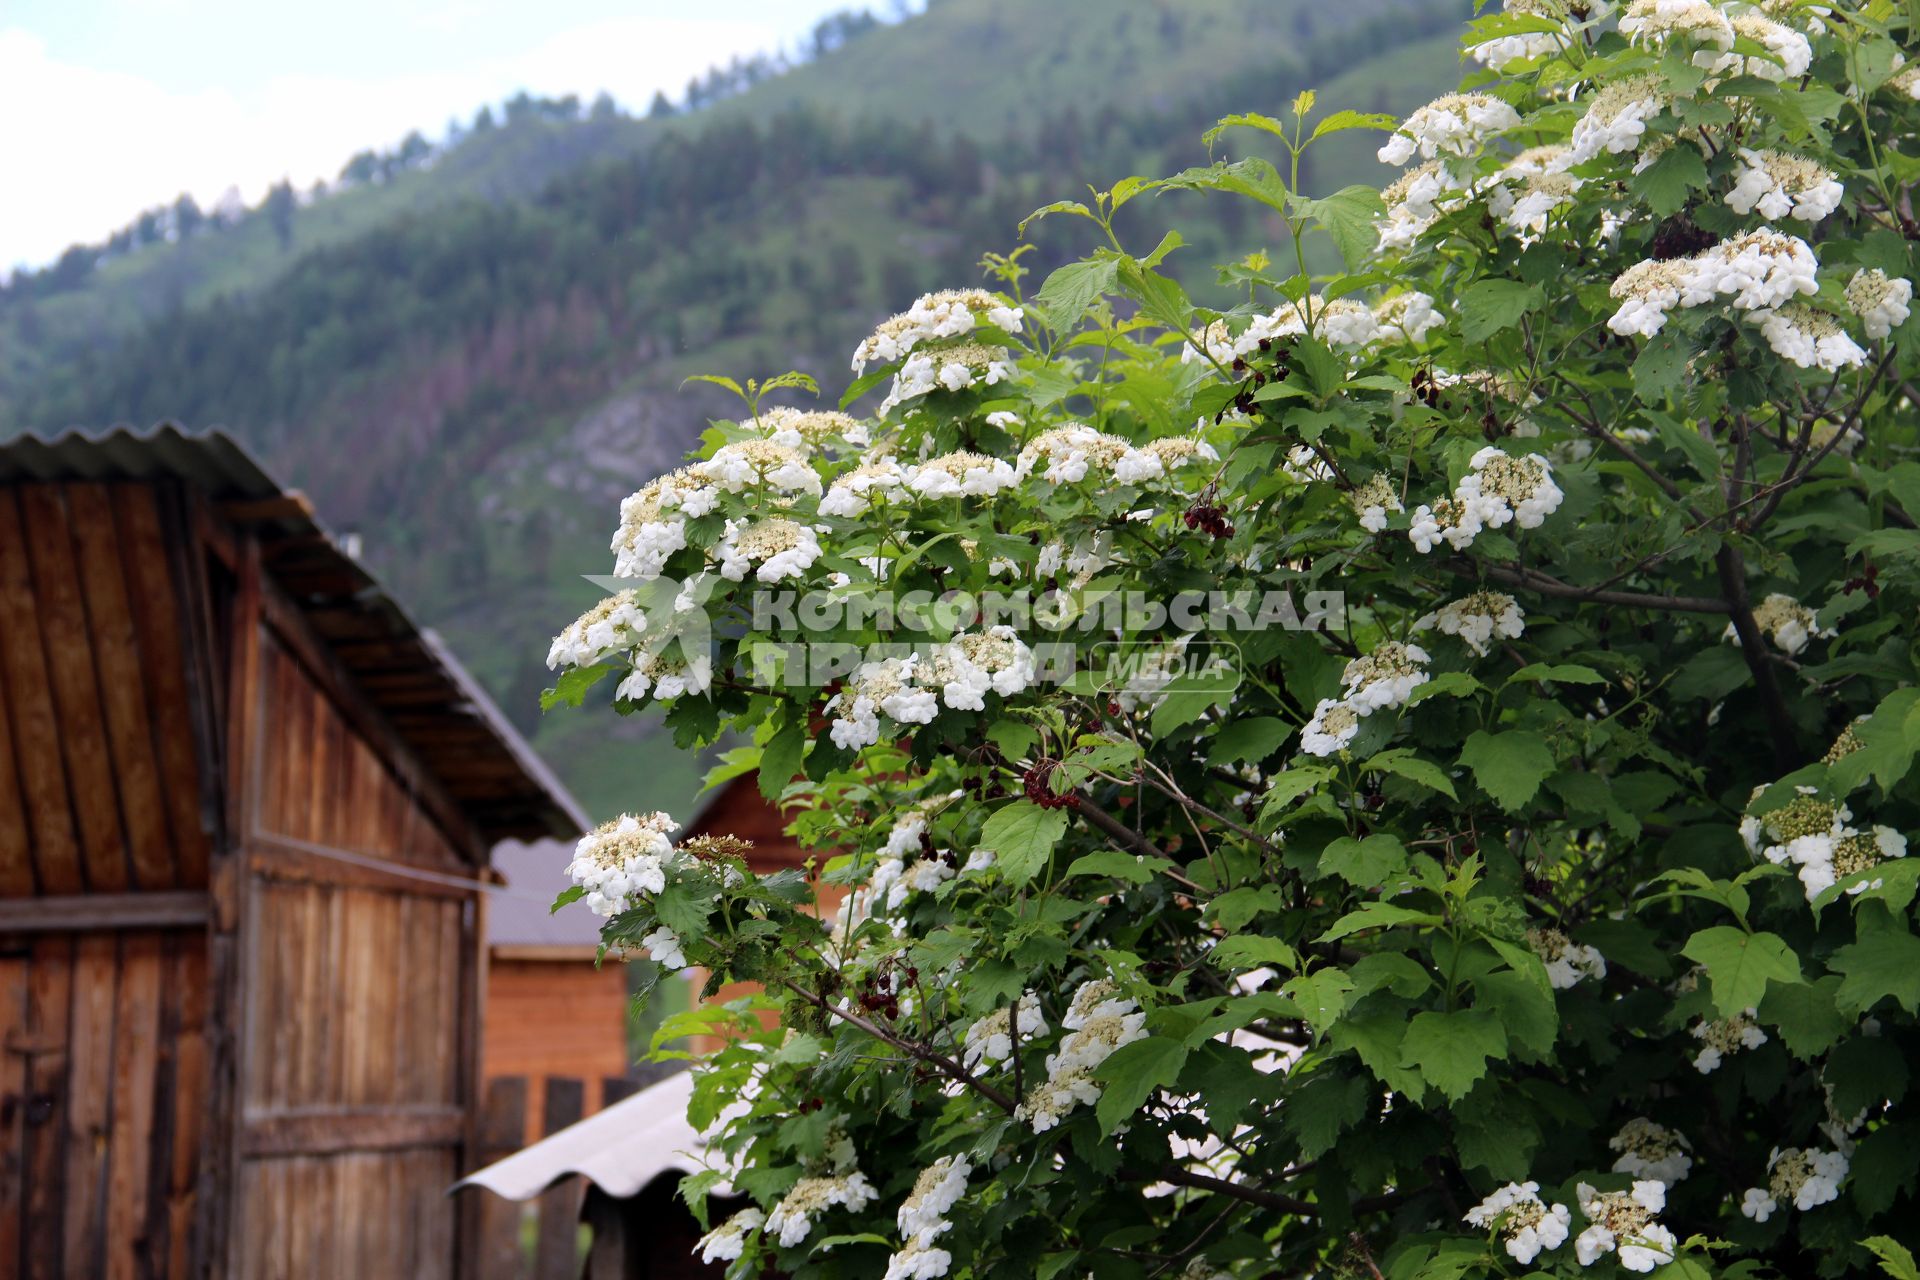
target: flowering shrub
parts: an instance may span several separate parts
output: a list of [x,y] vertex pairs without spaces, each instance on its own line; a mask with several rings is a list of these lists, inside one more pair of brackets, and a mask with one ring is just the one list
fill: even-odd
[[[799,375],[741,386],[740,420],[714,426],[698,460],[628,500],[612,548],[631,586],[561,633],[550,704],[580,703],[605,679],[622,713],[658,705],[682,746],[731,741],[720,777],[753,773],[819,857],[807,870],[757,876],[736,839],[676,840],[667,815],[622,818],[582,840],[572,871],[609,944],[765,993],[672,1020],[658,1044],[705,1029],[731,1038],[699,1065],[693,1107],[714,1167],[686,1185],[696,1208],[723,1181],[754,1202],[702,1241],[703,1256],[814,1277],[1600,1274],[1908,1276],[1920,1156],[1909,1062],[1920,1049],[1915,754],[1920,742],[1914,623],[1920,599],[1920,329],[1910,323],[1920,87],[1911,6],[1510,0],[1467,36],[1483,72],[1404,122],[1352,113],[1231,116],[1207,140],[1253,138],[1255,153],[1038,210],[1084,220],[1099,246],[1028,293],[1019,255],[987,259],[995,286],[926,296],[860,343],[842,412],[762,407]],[[1254,201],[1286,229],[1290,273],[1259,252],[1218,271],[1234,309],[1203,310],[1165,270],[1177,232],[1146,253],[1115,235],[1115,210],[1172,189]],[[1385,191],[1301,192],[1299,156],[1335,131],[1384,130]],[[714,647],[679,648],[677,619],[698,610],[713,620]],[[1030,614],[993,616],[993,592],[1039,599]],[[1199,594],[1210,608],[1109,612]],[[1310,280],[1315,242],[1344,270]]]

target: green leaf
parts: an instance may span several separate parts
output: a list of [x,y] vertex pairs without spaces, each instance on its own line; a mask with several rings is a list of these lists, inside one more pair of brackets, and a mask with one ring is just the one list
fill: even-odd
[[1671,326],[1647,342],[1630,367],[1636,396],[1644,402],[1655,405],[1664,404],[1682,386],[1693,351],[1692,343],[1677,326]]
[[1292,733],[1292,728],[1283,721],[1273,717],[1249,717],[1235,720],[1223,726],[1215,736],[1209,754],[1209,761],[1219,766],[1238,762],[1259,763],[1273,753]]
[[1888,1236],[1873,1236],[1862,1240],[1861,1244],[1879,1259],[1883,1271],[1896,1280],[1920,1280],[1920,1270],[1910,1249]]
[[1910,1192],[1920,1171],[1920,1131],[1910,1122],[1884,1123],[1863,1136],[1851,1158],[1848,1182],[1855,1201],[1869,1217],[1884,1213],[1904,1192]]
[[1079,857],[1068,867],[1064,879],[1085,875],[1107,876],[1137,885],[1150,882],[1157,873],[1171,868],[1174,864],[1169,859],[1128,854],[1115,850],[1101,850]]
[[1425,1085],[1420,1072],[1402,1065],[1402,1046],[1407,1028],[1405,1015],[1392,1007],[1347,1014],[1328,1033],[1328,1043],[1336,1049],[1353,1051],[1374,1075],[1389,1088],[1417,1102],[1424,1095]]
[[1303,1017],[1318,1035],[1324,1035],[1350,1005],[1354,983],[1346,973],[1336,968],[1323,968],[1309,974],[1302,974],[1291,979],[1282,987],[1283,993],[1293,999]]
[[1270,779],[1258,818],[1259,823],[1264,829],[1298,797],[1317,788],[1332,776],[1329,770],[1312,766],[1303,766],[1286,770]]
[[1911,1015],[1920,1003],[1920,940],[1900,927],[1866,934],[1857,942],[1837,950],[1828,961],[1829,968],[1845,976],[1835,995],[1840,1007],[1854,1014],[1867,1012],[1882,998],[1890,996]]
[[1480,975],[1473,980],[1477,1008],[1484,1007],[1495,1015],[1507,1034],[1510,1044],[1519,1046],[1541,1058],[1550,1053],[1560,1030],[1557,1006],[1550,990],[1544,992],[1526,973],[1508,969]]
[[1407,924],[1427,926],[1435,926],[1442,923],[1442,918],[1435,914],[1380,902],[1372,902],[1344,915],[1316,941],[1331,942],[1368,929]]
[[1544,738],[1530,731],[1512,731],[1495,734],[1478,729],[1465,741],[1459,762],[1473,771],[1476,783],[1505,810],[1515,813],[1536,794],[1541,783],[1555,768],[1554,757]]
[[1486,279],[1469,286],[1460,296],[1461,334],[1466,341],[1477,343],[1516,325],[1527,312],[1542,304],[1543,294],[1539,287],[1508,279]]
[[1221,939],[1208,953],[1208,959],[1227,971],[1273,965],[1288,970],[1299,968],[1299,958],[1294,949],[1280,939],[1250,934],[1238,934]]
[[1366,1114],[1371,1091],[1365,1078],[1336,1070],[1322,1069],[1308,1075],[1303,1084],[1289,1091],[1280,1110],[1281,1119],[1300,1145],[1302,1159],[1314,1160],[1333,1148],[1340,1132],[1357,1122]]
[[1364,955],[1351,966],[1349,973],[1354,982],[1356,995],[1366,995],[1383,988],[1406,998],[1417,998],[1432,986],[1431,976],[1417,961],[1399,952],[1384,951]]
[[1392,115],[1377,113],[1362,113],[1351,110],[1340,110],[1322,119],[1316,126],[1309,138],[1309,143],[1331,133],[1358,128],[1375,129],[1392,132],[1399,127],[1399,121]]
[[999,869],[1010,884],[1019,885],[1031,880],[1046,863],[1053,849],[1066,831],[1067,817],[1064,809],[1044,809],[1030,801],[1021,799],[994,812],[984,823],[978,847],[995,852]]
[[1718,450],[1699,430],[1662,415],[1649,415],[1655,424],[1662,443],[1683,453],[1688,459],[1694,470],[1704,479],[1716,479],[1721,472],[1721,459]]
[[1342,836],[1330,843],[1321,853],[1318,869],[1320,876],[1336,875],[1357,888],[1370,889],[1381,885],[1386,879],[1406,866],[1406,852],[1397,837],[1377,832],[1362,839]]
[[810,739],[803,720],[795,720],[776,733],[763,749],[758,774],[758,785],[762,796],[769,801],[777,800],[790,782],[802,769],[805,752]]
[[588,691],[617,668],[611,663],[603,663],[591,667],[570,669],[561,673],[554,687],[542,692],[540,704],[543,713],[559,706],[580,707]]
[[563,907],[579,900],[584,897],[587,891],[585,886],[575,884],[559,892],[550,909],[550,914],[555,913]]
[[1854,1021],[1838,1011],[1837,992],[1842,979],[1828,974],[1811,983],[1770,984],[1758,1007],[1758,1018],[1761,1023],[1775,1028],[1789,1051],[1804,1061],[1811,1061],[1823,1054],[1854,1026]]
[[1418,1069],[1423,1079],[1452,1101],[1459,1102],[1486,1073],[1487,1060],[1506,1058],[1508,1037],[1498,1018],[1480,1009],[1442,1013],[1430,1011],[1417,1014],[1408,1025],[1401,1047],[1401,1065]]
[[1029,724],[1017,720],[1003,719],[993,723],[987,730],[987,736],[1004,757],[1011,761],[1024,760],[1039,737],[1038,730]]
[[1370,260],[1379,241],[1375,221],[1385,210],[1377,189],[1353,184],[1321,200],[1296,200],[1295,210],[1313,218],[1316,224],[1332,238],[1350,272],[1361,270]]
[[1664,218],[1684,207],[1693,191],[1705,188],[1709,182],[1703,157],[1695,146],[1676,145],[1668,148],[1650,165],[1632,178],[1629,185],[1630,193],[1648,205],[1656,216]]
[[1375,754],[1361,765],[1363,772],[1382,772],[1402,777],[1454,799],[1458,798],[1452,782],[1440,766],[1418,755],[1411,749],[1399,748]]
[[1088,261],[1067,263],[1050,274],[1035,299],[1042,307],[1052,328],[1061,333],[1075,330],[1095,301],[1115,287],[1118,263],[1113,257]]
[[1108,1133],[1139,1109],[1156,1088],[1173,1086],[1190,1051],[1179,1038],[1155,1035],[1122,1046],[1093,1070],[1094,1077],[1106,1085],[1096,1109],[1096,1116],[1103,1132]]
[[1785,941],[1773,933],[1747,933],[1731,926],[1716,926],[1694,933],[1680,953],[1706,967],[1711,981],[1714,1004],[1722,1017],[1733,1017],[1760,1004],[1770,980],[1792,985],[1802,982],[1798,959]]
[[665,889],[654,897],[651,904],[661,924],[673,931],[684,944],[692,942],[704,932],[713,897],[708,890],[685,882],[668,883]]
[[1590,667],[1576,664],[1556,664],[1534,663],[1521,668],[1508,677],[1508,682],[1523,681],[1600,685],[1608,684],[1606,677]]

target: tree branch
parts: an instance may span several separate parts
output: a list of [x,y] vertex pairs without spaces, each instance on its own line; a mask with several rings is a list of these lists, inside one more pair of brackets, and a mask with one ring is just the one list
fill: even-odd
[[1662,611],[1725,614],[1730,613],[1730,606],[1724,598],[1641,593],[1578,587],[1531,568],[1493,564],[1480,564],[1462,558],[1441,563],[1458,576],[1472,578],[1485,577],[1506,585],[1518,587],[1548,596]]
[[[781,985],[814,1007],[846,1022],[918,1060],[935,1068],[952,1079],[974,1090],[1011,1115],[1017,1108],[1017,1103],[1005,1094],[980,1080],[954,1060],[919,1043],[891,1033],[870,1020],[839,1007],[784,978]],[[1017,1018],[1017,1008],[1012,1016]]]
[[1715,559],[1721,585],[1742,654],[1757,683],[1769,726],[1776,766],[1780,772],[1789,772],[1795,767],[1798,755],[1792,723],[1788,715],[1774,666],[1752,612],[1745,577],[1744,559],[1731,544],[1724,542]]

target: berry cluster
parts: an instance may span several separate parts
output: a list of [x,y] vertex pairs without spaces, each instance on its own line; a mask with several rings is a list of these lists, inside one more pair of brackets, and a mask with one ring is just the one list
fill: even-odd
[[1074,792],[1056,793],[1050,783],[1051,775],[1059,765],[1058,761],[1044,758],[1037,761],[1023,776],[1023,787],[1026,798],[1043,809],[1069,808],[1075,809],[1079,808],[1079,797]]
[[1224,540],[1233,537],[1234,527],[1226,518],[1224,508],[1214,503],[1197,502],[1186,511],[1184,518],[1187,527],[1203,532],[1218,540]]

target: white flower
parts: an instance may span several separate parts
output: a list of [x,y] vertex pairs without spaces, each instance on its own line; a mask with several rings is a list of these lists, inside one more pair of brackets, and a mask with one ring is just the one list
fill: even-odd
[[1903,278],[1890,278],[1876,267],[1857,271],[1847,285],[1845,294],[1849,309],[1862,320],[1867,337],[1876,340],[1885,338],[1908,318],[1913,291],[1911,282]]
[[1053,484],[1074,484],[1084,480],[1093,467],[1110,474],[1114,467],[1132,448],[1128,441],[1075,422],[1069,422],[1040,433],[1021,450],[1015,465],[1015,475],[1023,481],[1039,469],[1044,479]]
[[1386,530],[1388,514],[1402,512],[1404,507],[1388,476],[1383,472],[1378,472],[1349,494],[1348,498],[1362,528],[1373,534]]
[[1168,476],[1181,467],[1201,463],[1218,463],[1218,453],[1209,444],[1187,437],[1175,436],[1155,440],[1140,448],[1131,448],[1113,464],[1113,479],[1119,484],[1142,484]]
[[837,1204],[857,1213],[872,1202],[877,1194],[861,1172],[854,1170],[851,1174],[803,1177],[788,1192],[767,1219],[765,1228],[776,1235],[782,1247],[793,1247],[805,1239],[812,1229],[814,1217]]
[[1584,979],[1603,980],[1607,972],[1604,958],[1598,950],[1590,946],[1575,943],[1558,928],[1527,929],[1527,939],[1531,948],[1542,960],[1552,987],[1556,989],[1570,989]]
[[951,1227],[944,1217],[965,1192],[972,1167],[964,1155],[940,1157],[920,1173],[912,1190],[897,1212],[897,1224],[901,1237],[906,1241],[929,1240]]
[[1376,224],[1379,235],[1378,249],[1384,250],[1407,249],[1433,224],[1443,210],[1458,204],[1463,195],[1448,168],[1441,161],[1430,161],[1406,171],[1381,193],[1386,213]]
[[1408,536],[1417,551],[1427,553],[1444,541],[1455,550],[1464,550],[1484,528],[1479,504],[1463,502],[1455,498],[1442,498],[1430,505],[1423,504],[1417,508],[1412,518]]
[[1375,321],[1380,331],[1397,330],[1410,342],[1419,343],[1432,331],[1443,324],[1444,318],[1436,308],[1430,295],[1415,290],[1408,290],[1387,296],[1374,306]]
[[1503,593],[1482,591],[1449,603],[1436,612],[1425,615],[1413,623],[1415,632],[1436,627],[1444,634],[1459,636],[1476,655],[1486,656],[1494,638],[1518,639],[1524,632],[1524,613],[1514,598]]
[[1694,53],[1693,62],[1713,75],[1743,74],[1774,81],[1799,78],[1809,70],[1812,59],[1812,48],[1806,35],[1757,13],[1745,13],[1732,18],[1730,25],[1733,34],[1761,45],[1773,55],[1772,59],[1729,52],[1714,53],[1704,50]]
[[621,502],[620,525],[609,548],[616,554],[615,576],[651,579],[661,575],[667,558],[685,546],[685,521],[709,513],[717,501],[717,490],[696,480],[685,468],[653,480]]
[[863,448],[870,444],[870,432],[865,424],[843,412],[828,410],[803,410],[788,406],[776,406],[760,410],[759,417],[739,424],[757,431],[766,439],[791,449],[803,451],[842,443]]
[[[1790,655],[1798,655],[1812,638],[1833,638],[1837,633],[1831,628],[1819,628],[1816,613],[1787,594],[1769,593],[1753,611],[1754,624],[1782,651]],[[1739,645],[1738,630],[1730,622],[1723,632],[1723,638]]]
[[693,464],[688,470],[694,478],[728,493],[740,493],[750,490],[780,494],[806,493],[816,495],[821,492],[821,479],[798,450],[766,439],[755,439],[722,446],[710,459]]
[[1114,997],[1094,984],[1084,984],[1074,1003],[1080,1005],[1084,995],[1092,1004],[1083,1016],[1069,1015],[1081,1024],[1063,1038],[1057,1051],[1046,1057],[1047,1078],[1031,1090],[1016,1112],[1016,1117],[1029,1123],[1035,1134],[1055,1128],[1075,1107],[1097,1103],[1103,1089],[1092,1077],[1092,1072],[1121,1046],[1146,1037],[1144,1013],[1138,1011],[1133,1001]]
[[1371,652],[1348,662],[1343,675],[1347,704],[1360,716],[1402,705],[1414,689],[1430,679],[1424,665],[1430,660],[1428,654],[1417,646],[1388,640],[1379,645]]
[[1613,81],[1595,95],[1582,118],[1574,125],[1563,166],[1568,168],[1590,161],[1603,153],[1618,154],[1637,149],[1646,131],[1646,122],[1665,108],[1667,97],[1658,80],[1647,74]]
[[1610,296],[1621,304],[1608,321],[1608,328],[1620,335],[1656,336],[1664,327],[1670,310],[1679,303],[1688,268],[1685,260],[1656,261],[1646,260],[1635,264],[1616,278],[1610,289]]
[[1517,185],[1517,191],[1508,185],[1497,186],[1489,196],[1489,210],[1528,243],[1545,233],[1550,216],[1555,210],[1572,201],[1584,184],[1565,170],[1568,147],[1548,145],[1528,149],[1503,168],[1497,176],[1503,183]]
[[1725,198],[1728,206],[1743,215],[1758,211],[1763,217],[1774,219],[1791,217],[1808,222],[1818,222],[1837,210],[1843,200],[1844,188],[1832,171],[1807,159],[1779,151],[1740,148],[1741,166],[1734,185]]
[[1015,370],[1005,349],[976,343],[963,344],[915,352],[902,363],[888,395],[879,407],[878,414],[883,417],[897,406],[940,390],[958,392],[978,385],[991,386],[1013,378]]
[[1806,241],[1763,227],[1715,245],[1690,259],[1681,287],[1680,305],[1695,306],[1727,297],[1736,308],[1757,311],[1773,309],[1799,296],[1818,293],[1817,261]]
[[741,581],[758,565],[754,575],[759,582],[770,583],[787,578],[800,578],[823,551],[812,527],[778,516],[751,521],[727,521],[721,541],[715,549],[720,558],[720,574],[731,581]]
[[1801,368],[1816,368],[1828,372],[1857,367],[1866,361],[1866,353],[1839,325],[1831,316],[1800,303],[1791,303],[1774,311],[1759,313],[1763,333],[1773,351]]
[[696,1242],[694,1249],[699,1252],[702,1264],[735,1260],[741,1257],[744,1251],[745,1237],[765,1225],[766,1217],[758,1208],[748,1207],[736,1213]]
[[989,496],[1018,483],[1019,477],[1011,466],[1002,460],[975,453],[961,451],[941,455],[908,469],[905,484],[914,493],[934,499],[968,496]]
[[604,599],[570,624],[553,640],[546,663],[550,670],[561,666],[592,667],[606,658],[634,648],[648,623],[638,604],[636,591],[626,590]]
[[1727,1055],[1744,1050],[1757,1048],[1768,1042],[1768,1035],[1755,1023],[1756,1011],[1749,1009],[1731,1018],[1715,1020],[1700,1020],[1690,1030],[1690,1035],[1703,1043],[1692,1064],[1703,1075],[1718,1069]]
[[1551,478],[1551,464],[1538,453],[1515,459],[1494,445],[1479,450],[1470,461],[1471,471],[1457,486],[1454,497],[1462,506],[1477,509],[1481,523],[1490,528],[1500,528],[1510,521],[1519,529],[1536,528],[1560,506],[1564,495]]
[[1578,1185],[1577,1192],[1582,1211],[1592,1224],[1575,1240],[1576,1254],[1581,1266],[1591,1266],[1602,1257],[1617,1250],[1619,1264],[1631,1271],[1648,1272],[1673,1260],[1678,1244],[1670,1230],[1653,1220],[1665,1205],[1665,1187],[1656,1180],[1637,1180],[1629,1192],[1599,1192],[1586,1182]]
[[688,963],[677,935],[669,928],[661,926],[645,936],[641,942],[650,959],[669,970],[685,968]]
[[1505,102],[1484,93],[1455,94],[1446,95],[1413,112],[1390,141],[1378,150],[1378,158],[1385,164],[1405,164],[1417,153],[1427,160],[1445,154],[1464,157],[1473,155],[1488,136],[1519,126],[1519,114]]
[[1749,1188],[1742,1198],[1741,1213],[1757,1222],[1764,1222],[1784,1201],[1804,1212],[1837,1199],[1840,1183],[1849,1171],[1849,1160],[1840,1152],[1795,1148],[1774,1148],[1768,1161],[1769,1181],[1767,1188]]
[[1743,1215],[1759,1223],[1764,1223],[1777,1208],[1777,1202],[1762,1188],[1749,1188],[1744,1193],[1740,1208]]
[[[1502,70],[1513,62],[1551,56],[1561,49],[1562,37],[1554,32],[1524,32],[1518,34],[1494,38],[1474,46],[1469,52],[1476,61],[1496,71]],[[1504,0],[1503,9],[1510,16],[1559,20],[1559,16],[1541,0]]]
[[1609,1142],[1609,1147],[1618,1154],[1613,1171],[1653,1180],[1670,1186],[1686,1178],[1692,1165],[1690,1145],[1684,1135],[1643,1118],[1635,1118],[1628,1121]]
[[1022,332],[1023,310],[1006,304],[997,296],[980,289],[942,290],[922,296],[906,311],[881,324],[857,349],[851,363],[854,374],[863,373],[868,363],[889,363],[902,359],[922,342],[958,337],[972,331],[982,320],[1008,333]]
[[1531,1264],[1541,1252],[1557,1249],[1567,1239],[1570,1228],[1570,1212],[1564,1204],[1546,1205],[1538,1196],[1539,1186],[1537,1182],[1509,1183],[1498,1189],[1463,1216],[1470,1225],[1503,1233],[1505,1251],[1522,1266]]
[[591,831],[578,841],[566,872],[573,882],[586,890],[585,902],[600,916],[612,916],[628,909],[634,896],[659,893],[665,889],[665,860],[672,852],[671,834],[678,825],[663,811],[638,816],[624,815]]
[[1663,44],[1675,38],[1720,50],[1730,49],[1734,41],[1734,30],[1726,15],[1706,0],[1633,0],[1619,22],[1619,30],[1636,43]]
[[1344,749],[1358,731],[1360,716],[1346,701],[1334,699],[1321,699],[1316,707],[1313,716],[1302,731],[1301,750],[1318,758],[1332,755]]
[[877,454],[868,457],[852,470],[836,478],[821,501],[818,510],[822,515],[855,518],[865,514],[875,498],[892,496],[905,487],[907,474],[897,459],[889,454]]
[[1011,1006],[1004,1006],[977,1020],[969,1026],[964,1038],[964,1063],[970,1071],[983,1064],[990,1065],[1010,1060],[1013,1049],[1012,1029],[1017,1029],[1022,1041],[1030,1041],[1036,1036],[1046,1034],[1048,1028],[1035,996],[1028,992],[1019,999],[1017,1028],[1010,1027]]

